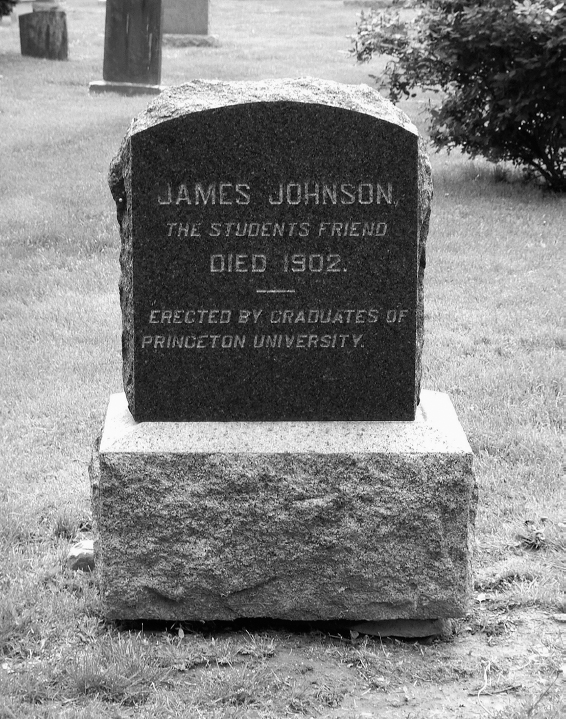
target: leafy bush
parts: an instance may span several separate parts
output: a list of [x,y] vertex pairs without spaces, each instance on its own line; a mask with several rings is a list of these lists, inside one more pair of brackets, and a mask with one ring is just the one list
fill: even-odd
[[19,0],[0,0],[0,17],[11,14],[13,8],[18,1]]
[[460,147],[463,152],[473,157],[480,155],[494,162],[509,161],[542,178],[549,188],[566,192],[566,4],[547,0],[421,0],[410,4],[421,7],[411,21],[404,21],[394,9],[362,15],[353,40],[355,46],[352,51],[360,62],[368,60],[376,53],[391,56],[383,75],[377,81],[381,88],[388,88],[391,101],[415,95],[415,88],[442,92],[442,102],[431,105],[431,139],[437,149]]

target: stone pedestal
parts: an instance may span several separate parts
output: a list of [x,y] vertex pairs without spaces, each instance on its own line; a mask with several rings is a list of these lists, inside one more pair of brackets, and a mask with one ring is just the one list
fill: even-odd
[[436,619],[464,615],[471,582],[470,553],[476,506],[476,487],[472,470],[472,453],[447,394],[423,391],[415,422],[233,422],[135,423],[123,394],[112,395],[100,443],[90,464],[96,532],[96,564],[106,617],[115,619],[210,620],[263,617],[297,620],[349,620]]

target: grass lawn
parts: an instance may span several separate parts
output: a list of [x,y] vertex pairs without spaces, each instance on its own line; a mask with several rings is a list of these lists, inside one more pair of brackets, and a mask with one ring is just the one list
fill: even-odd
[[[94,578],[63,568],[69,546],[92,529],[87,471],[91,445],[102,422],[109,394],[121,390],[120,318],[117,287],[119,239],[113,202],[106,184],[107,168],[132,117],[144,107],[148,99],[88,95],[88,81],[101,79],[105,7],[93,0],[67,0],[70,61],[52,62],[20,56],[17,25],[0,25],[0,245],[0,365],[3,371],[0,398],[0,719],[27,717],[184,717],[269,719],[273,717],[400,718],[442,717],[551,718],[564,716],[566,522],[563,465],[564,381],[564,199],[518,181],[506,182],[489,165],[453,155],[432,155],[435,191],[426,276],[425,387],[449,392],[474,451],[480,494],[476,560],[476,588],[469,616],[454,623],[454,636],[430,643],[338,636],[328,628],[251,623],[231,627],[162,626],[117,628],[102,621]],[[221,48],[164,48],[162,83],[172,84],[195,78],[247,79],[307,75],[351,83],[369,82],[367,74],[379,72],[379,62],[357,67],[347,53],[359,10],[338,0],[211,0],[211,30],[222,42]],[[402,106],[424,131],[422,100]]]

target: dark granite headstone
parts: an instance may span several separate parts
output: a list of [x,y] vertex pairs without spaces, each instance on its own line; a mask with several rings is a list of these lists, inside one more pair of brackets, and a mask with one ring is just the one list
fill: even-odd
[[131,414],[139,421],[298,420],[412,420],[419,400],[422,340],[424,250],[432,192],[429,163],[417,132],[406,116],[370,88],[308,79],[249,83],[194,82],[165,92],[133,123],[110,170],[110,186],[117,204],[121,235],[124,384]]
[[107,0],[106,11],[103,80],[111,82],[159,85],[161,77],[161,21],[162,13],[161,0]]
[[53,9],[22,14],[19,18],[20,42],[22,55],[57,60],[68,60],[68,38],[66,18],[66,13],[55,6]]

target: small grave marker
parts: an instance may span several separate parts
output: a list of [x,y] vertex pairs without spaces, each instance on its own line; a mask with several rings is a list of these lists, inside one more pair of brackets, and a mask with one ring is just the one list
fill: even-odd
[[22,55],[57,60],[68,60],[68,38],[66,18],[66,13],[60,9],[58,2],[43,1],[45,2],[34,2],[32,12],[19,15],[20,42]]

